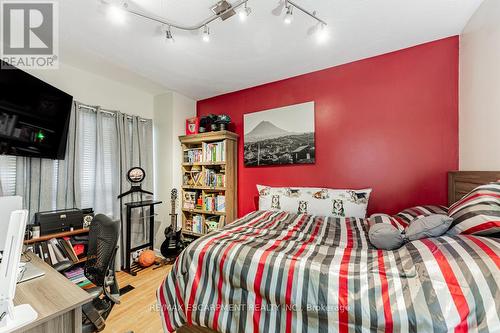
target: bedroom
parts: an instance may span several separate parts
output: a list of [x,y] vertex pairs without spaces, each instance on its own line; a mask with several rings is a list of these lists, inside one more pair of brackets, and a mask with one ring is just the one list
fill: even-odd
[[500,164],[499,151],[500,85],[500,2],[493,0],[358,1],[264,0],[233,1],[107,0],[22,2],[1,0],[0,139],[0,236],[2,286],[0,290],[0,331],[41,332],[215,332],[397,332],[500,331],[500,222]]

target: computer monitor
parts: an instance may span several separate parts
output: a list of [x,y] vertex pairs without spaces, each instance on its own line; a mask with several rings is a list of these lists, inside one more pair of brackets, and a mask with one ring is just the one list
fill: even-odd
[[11,213],[17,210],[22,210],[22,196],[0,196],[0,251],[4,251],[6,237],[10,220]]
[[0,333],[13,331],[22,327],[33,321],[37,318],[37,314],[29,304],[25,304],[14,306],[13,302],[19,270],[19,264],[21,256],[25,230],[28,218],[28,210],[15,210],[10,216],[5,239],[3,258],[0,265]]

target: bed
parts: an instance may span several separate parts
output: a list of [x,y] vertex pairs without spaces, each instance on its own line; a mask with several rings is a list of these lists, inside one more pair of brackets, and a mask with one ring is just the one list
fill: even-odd
[[[495,332],[500,330],[500,242],[499,238],[460,235],[439,237],[411,242],[394,251],[377,250],[367,241],[367,220],[351,218],[330,218],[281,212],[256,211],[217,231],[194,242],[181,254],[157,292],[159,307],[165,331],[192,332],[417,332]],[[454,200],[460,196],[457,192],[478,181],[485,183],[500,179],[500,172],[486,175],[479,172],[468,174],[450,172],[450,187]]]

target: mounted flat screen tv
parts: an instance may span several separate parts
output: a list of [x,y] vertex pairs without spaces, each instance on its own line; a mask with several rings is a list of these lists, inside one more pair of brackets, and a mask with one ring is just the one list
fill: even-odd
[[56,159],[64,159],[66,148],[67,136],[73,98],[72,96],[44,82],[33,76],[2,61],[0,71],[0,154]]

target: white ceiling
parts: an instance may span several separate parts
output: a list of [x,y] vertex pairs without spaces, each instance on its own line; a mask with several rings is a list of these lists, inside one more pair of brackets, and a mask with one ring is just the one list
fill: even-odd
[[[144,77],[167,88],[197,100],[373,56],[446,37],[459,34],[482,0],[296,0],[297,3],[310,10],[317,10],[320,17],[327,21],[330,35],[328,42],[320,45],[307,31],[315,21],[295,10],[294,21],[290,26],[283,25],[282,17],[275,16],[270,12],[278,5],[278,0],[248,0],[253,12],[245,23],[241,23],[237,15],[224,22],[218,21],[211,24],[211,43],[201,42],[200,34],[173,30],[176,43],[170,44],[165,41],[159,25],[129,14],[124,25],[114,25],[105,15],[106,7],[97,0],[62,0],[60,4],[60,34],[61,58],[63,62],[87,65],[97,71],[112,72],[129,71]],[[209,8],[216,0],[136,0],[129,5],[184,25],[192,25],[198,23],[211,14]]]

